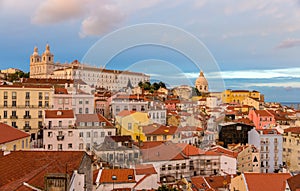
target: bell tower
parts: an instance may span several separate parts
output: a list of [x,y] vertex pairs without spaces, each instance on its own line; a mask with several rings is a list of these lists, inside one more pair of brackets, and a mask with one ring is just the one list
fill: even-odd
[[51,53],[50,48],[50,47],[47,43],[44,53],[40,56],[38,53],[38,48],[36,47],[35,46],[33,54],[30,57],[30,77],[33,78],[49,78],[53,72],[54,68],[54,55]]

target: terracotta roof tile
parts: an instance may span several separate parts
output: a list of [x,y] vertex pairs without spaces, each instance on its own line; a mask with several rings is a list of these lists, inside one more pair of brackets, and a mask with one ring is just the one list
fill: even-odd
[[73,110],[45,110],[45,118],[74,118],[74,115]]
[[249,191],[284,191],[286,186],[286,182],[289,177],[290,179],[291,175],[288,173],[244,173],[244,175]]
[[196,156],[202,154],[206,153],[205,152],[198,148],[189,144],[183,143],[178,143],[176,144],[186,156]]
[[289,127],[291,128],[284,129],[284,131],[285,133],[290,132],[296,134],[300,134],[300,127]]
[[124,117],[132,114],[136,112],[134,111],[122,110],[124,111],[119,112],[117,116],[119,116]]
[[142,130],[145,135],[174,135],[176,132],[178,128],[175,126],[166,126],[158,124],[150,124],[152,125],[144,126],[143,125]]
[[256,110],[254,111],[257,115],[261,116],[265,116],[272,117],[274,116],[266,110]]
[[[135,181],[135,177],[134,170],[132,169],[103,169],[101,173],[100,182],[101,183],[133,183],[137,181]],[[113,181],[112,176],[116,176],[116,180],[114,180]]]
[[31,136],[30,135],[30,134],[24,132],[8,125],[3,123],[0,123],[0,144],[6,143],[9,142],[20,139]]
[[299,174],[297,175],[296,175],[287,179],[288,184],[291,190],[292,191],[296,191],[300,190],[300,174]]
[[44,176],[48,173],[66,173],[66,163],[67,165],[67,172],[71,178],[73,171],[79,168],[83,157],[87,153],[80,151],[68,151],[64,152],[58,151],[14,151],[9,154],[0,157],[0,190],[25,190],[20,188],[23,184],[25,182],[39,188],[44,188]]
[[76,121],[77,123],[84,122],[106,122],[106,126],[113,126],[103,115],[99,114],[76,114]]
[[140,175],[151,174],[157,174],[156,170],[155,169],[152,164],[138,164],[140,165],[135,165],[135,169],[136,175]]
[[54,93],[57,94],[68,94],[68,93],[67,89],[63,88],[57,88],[59,87],[55,88]]

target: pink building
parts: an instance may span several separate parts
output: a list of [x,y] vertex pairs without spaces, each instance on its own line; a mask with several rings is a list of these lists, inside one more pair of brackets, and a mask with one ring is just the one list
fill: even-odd
[[54,128],[72,127],[74,126],[76,121],[74,113],[72,109],[70,110],[45,110],[44,120],[44,124],[45,128],[49,129]]
[[168,111],[169,110],[173,111],[177,109],[177,104],[181,103],[179,102],[181,101],[177,99],[175,100],[166,100],[165,103],[165,107]]
[[53,109],[60,110],[67,110],[72,109],[72,95],[69,95],[67,89],[65,88],[55,88],[53,96]]
[[265,110],[250,110],[249,115],[249,119],[252,120],[257,130],[258,129],[270,128],[276,124],[275,118],[274,117],[269,111]]

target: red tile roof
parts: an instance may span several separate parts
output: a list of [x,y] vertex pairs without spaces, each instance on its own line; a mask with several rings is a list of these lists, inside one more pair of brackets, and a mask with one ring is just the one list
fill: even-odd
[[290,132],[296,134],[300,134],[300,127],[289,127],[291,128],[284,129],[285,134],[286,133]]
[[198,148],[189,144],[183,143],[177,143],[176,146],[178,146],[181,150],[186,156],[196,156],[202,154],[206,153],[205,152]]
[[258,133],[262,132],[262,133],[266,135],[267,134],[276,134],[280,135],[280,133],[276,130],[278,129],[257,129]]
[[136,175],[140,175],[153,174],[157,174],[157,173],[155,169],[152,164],[138,164],[140,165],[135,165],[135,169]]
[[30,135],[30,134],[24,132],[8,125],[3,123],[0,123],[0,144],[2,144],[16,140],[31,136]]
[[136,112],[134,111],[122,110],[124,111],[119,112],[117,116],[119,116],[124,117],[132,114]]
[[[100,180],[100,182],[101,184],[106,183],[134,183],[136,182],[135,178],[135,174],[133,169],[103,169],[101,173]],[[112,176],[116,176],[116,180],[114,180],[113,181]]]
[[67,89],[63,88],[57,88],[59,87],[55,88],[54,93],[57,94],[68,94],[68,93]]
[[106,126],[113,126],[103,115],[99,114],[76,114],[76,121],[77,123],[84,122],[106,122]]
[[248,189],[250,191],[284,191],[286,186],[286,180],[292,176],[288,173],[244,173],[244,175]]
[[273,117],[273,115],[266,110],[255,110],[254,113],[255,111],[256,115],[262,116]]
[[174,135],[176,132],[178,128],[175,126],[166,126],[158,124],[150,124],[152,125],[144,126],[143,126],[142,130],[145,135]]
[[220,154],[224,154],[231,157],[236,158],[237,158],[238,154],[238,152],[235,152],[228,149],[224,148],[220,146],[217,146],[209,150]]
[[300,174],[294,176],[290,178],[289,177],[287,181],[289,186],[291,190],[292,191],[296,191],[300,190]]
[[81,151],[68,151],[64,152],[58,151],[14,151],[9,154],[0,157],[0,190],[27,190],[22,187],[24,181],[25,182],[35,187],[44,189],[44,176],[49,173],[67,173],[71,177],[74,170],[78,170],[81,164],[82,160],[86,153]]
[[189,157],[185,156],[181,151],[183,151],[173,143],[171,142],[165,142],[165,143],[158,145],[159,146],[144,149],[140,149],[142,153],[143,161],[147,162],[156,161],[161,161],[180,160],[184,160],[188,158]]
[[73,110],[45,110],[45,118],[74,118],[74,115]]

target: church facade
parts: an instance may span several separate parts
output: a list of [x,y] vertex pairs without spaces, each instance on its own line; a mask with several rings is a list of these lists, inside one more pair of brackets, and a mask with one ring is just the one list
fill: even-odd
[[150,76],[143,73],[134,72],[128,71],[112,70],[100,67],[94,67],[84,64],[83,64],[76,60],[71,63],[54,63],[54,55],[50,52],[50,47],[47,43],[44,53],[41,55],[39,55],[37,46],[34,48],[34,52],[30,57],[30,78],[41,78],[64,79],[70,79],[74,80],[78,79],[82,80],[90,86],[93,87],[105,88],[105,89],[113,91],[117,91],[129,85],[130,83],[133,87],[138,86],[139,81],[145,82],[150,80]]

